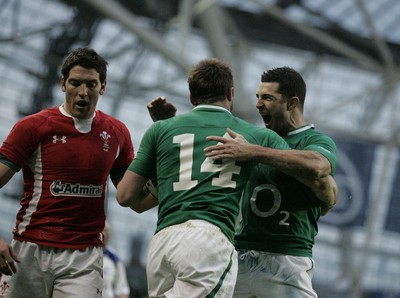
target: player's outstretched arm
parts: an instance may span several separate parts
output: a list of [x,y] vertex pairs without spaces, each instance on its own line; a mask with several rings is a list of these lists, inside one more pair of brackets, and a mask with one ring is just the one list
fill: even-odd
[[150,116],[154,122],[161,120],[167,119],[175,116],[176,114],[177,109],[176,108],[172,103],[168,102],[164,96],[161,96],[154,99],[149,103],[148,102],[147,106]]
[[217,141],[219,144],[205,148],[206,156],[210,157],[216,160],[225,159],[231,159],[240,161],[255,160],[266,165],[272,166],[281,171],[295,178],[312,189],[318,199],[324,202],[326,206],[322,211],[324,216],[329,210],[335,206],[338,196],[338,190],[336,182],[330,174],[331,170],[331,166],[327,158],[318,152],[306,150],[282,150],[265,147],[248,143],[243,136],[234,132],[228,128],[227,132],[232,139],[218,136],[211,136],[207,137],[208,140]]
[[129,207],[133,210],[139,213],[143,212],[152,208],[158,205],[158,201],[156,197],[151,193],[146,185],[148,179],[145,178],[127,169],[122,180],[118,183],[117,190],[117,200],[120,205],[124,207]]
[[242,161],[253,160],[273,167],[293,177],[301,179],[305,184],[310,186],[309,181],[313,181],[330,175],[331,171],[331,166],[327,158],[318,152],[306,150],[281,150],[248,143],[241,135],[234,132],[228,128],[227,132],[232,139],[218,136],[208,136],[207,140],[217,141],[219,144],[205,148],[206,156],[210,157],[215,160],[230,159]]

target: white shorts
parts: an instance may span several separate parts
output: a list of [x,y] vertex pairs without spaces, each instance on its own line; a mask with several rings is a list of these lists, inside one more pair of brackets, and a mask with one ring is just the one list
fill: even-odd
[[246,297],[271,298],[281,297],[290,298],[314,298],[318,297],[312,286],[312,279],[314,268],[314,261],[308,257],[291,256],[258,251],[239,251],[239,264],[238,275],[233,298],[240,298]]
[[219,228],[214,225],[202,220],[190,220],[181,224],[170,226],[158,232],[149,243],[147,270],[148,289],[150,298],[161,297],[175,298],[232,297],[237,274],[237,253],[232,244]]
[[18,272],[11,276],[7,276],[3,275],[1,280],[0,297],[9,298],[30,298],[34,297],[47,298],[94,298],[101,297],[102,285],[102,247],[91,247],[84,250],[70,249],[64,249],[41,246],[31,242],[12,240],[11,245],[21,262],[16,264]]

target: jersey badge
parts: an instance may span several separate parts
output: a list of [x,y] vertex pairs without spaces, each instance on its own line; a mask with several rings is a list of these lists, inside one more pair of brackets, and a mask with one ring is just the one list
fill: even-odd
[[100,136],[102,139],[104,143],[103,144],[103,150],[106,152],[108,152],[110,148],[109,143],[108,145],[108,140],[109,140],[111,136],[105,131],[103,131],[100,135]]

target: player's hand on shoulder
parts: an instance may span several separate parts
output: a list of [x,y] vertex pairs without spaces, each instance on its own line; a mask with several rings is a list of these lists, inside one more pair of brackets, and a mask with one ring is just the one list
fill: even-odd
[[147,106],[150,116],[154,122],[158,121],[159,120],[167,119],[175,116],[176,114],[177,109],[176,108],[172,103],[168,102],[164,96],[159,96],[151,101],[151,102],[147,104]]
[[213,160],[230,159],[241,161],[246,161],[253,158],[254,151],[255,145],[251,144],[241,135],[228,128],[227,133],[224,137],[216,136],[208,136],[205,138],[209,141],[214,141],[218,144],[209,146],[204,149],[206,156],[212,158]]

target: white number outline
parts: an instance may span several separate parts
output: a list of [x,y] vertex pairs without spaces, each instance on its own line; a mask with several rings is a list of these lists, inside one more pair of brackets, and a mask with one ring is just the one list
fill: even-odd
[[[198,184],[198,180],[192,180],[193,168],[193,162],[194,142],[195,134],[190,133],[178,135],[173,137],[173,144],[180,144],[180,152],[179,159],[180,157],[179,177],[178,181],[173,183],[173,191],[179,191],[188,190],[194,187]],[[212,186],[228,188],[236,188],[236,181],[232,180],[234,174],[240,174],[241,170],[241,167],[237,165],[234,160],[223,159],[220,163],[215,163],[210,157],[205,157],[205,160],[201,163],[200,172],[219,172],[218,177],[213,177],[212,182]],[[230,137],[227,133],[223,137]]]

